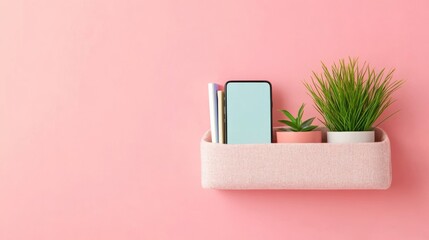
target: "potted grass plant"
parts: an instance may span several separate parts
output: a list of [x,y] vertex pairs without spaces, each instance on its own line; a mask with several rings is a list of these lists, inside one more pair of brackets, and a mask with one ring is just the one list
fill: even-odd
[[287,128],[283,128],[279,129],[276,133],[277,141],[279,143],[317,143],[322,141],[322,135],[320,130],[314,130],[318,127],[312,124],[315,118],[314,117],[303,121],[302,119],[304,111],[304,103],[300,108],[296,117],[293,116],[289,111],[285,110],[280,110],[289,120],[279,120],[279,122],[283,123],[289,127]]
[[365,63],[360,67],[357,59],[349,58],[348,63],[344,60],[340,60],[338,64],[334,64],[330,69],[322,62],[323,73],[319,74],[313,73],[312,81],[309,83],[304,83],[315,104],[316,108],[323,118],[322,122],[328,128],[327,139],[327,143],[373,142],[375,138],[374,128],[394,114],[389,115],[374,125],[383,112],[393,103],[392,94],[402,85],[403,81],[393,79],[394,69],[387,72],[383,69],[378,72]]

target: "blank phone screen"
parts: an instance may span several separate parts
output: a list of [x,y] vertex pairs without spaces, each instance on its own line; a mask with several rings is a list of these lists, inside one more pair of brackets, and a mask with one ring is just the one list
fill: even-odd
[[242,81],[229,81],[226,85],[226,142],[229,144],[247,144],[272,143],[272,125],[271,92],[271,86],[269,82],[265,81],[252,81],[248,82]]

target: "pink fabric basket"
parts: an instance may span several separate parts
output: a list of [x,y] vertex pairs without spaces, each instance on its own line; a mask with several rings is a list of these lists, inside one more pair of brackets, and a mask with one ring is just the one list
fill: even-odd
[[201,161],[202,183],[203,188],[220,189],[388,189],[391,184],[392,175],[391,170],[391,155],[389,138],[383,130],[376,128],[376,142],[370,143],[337,144],[325,143],[283,143],[261,144],[223,144],[211,143],[210,131],[206,132],[201,141]]

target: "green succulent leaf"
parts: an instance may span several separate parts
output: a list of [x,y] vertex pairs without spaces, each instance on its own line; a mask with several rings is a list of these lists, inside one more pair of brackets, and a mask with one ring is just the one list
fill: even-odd
[[302,131],[311,131],[317,128],[319,126],[316,126],[312,125],[314,126],[309,126],[302,129]]
[[300,128],[298,127],[300,126],[296,125],[296,123],[286,120],[279,120],[279,122],[286,124],[286,125],[296,129]]
[[292,121],[295,121],[296,120],[291,113],[286,110],[281,110],[282,113]]
[[311,125],[315,118],[315,117],[308,119],[302,123],[302,127],[305,128]]
[[298,124],[301,124],[303,115],[304,109],[305,104],[302,104],[298,112],[297,120]]

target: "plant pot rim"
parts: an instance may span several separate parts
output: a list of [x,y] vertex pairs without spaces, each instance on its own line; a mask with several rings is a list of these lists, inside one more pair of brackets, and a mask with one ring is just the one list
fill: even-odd
[[327,135],[327,142],[330,143],[353,143],[370,142],[374,142],[375,140],[375,131],[354,131],[334,132],[329,132],[328,130]]
[[364,133],[375,132],[375,130],[365,131],[332,131],[328,130],[327,132],[334,133]]
[[275,132],[277,133],[309,133],[316,132],[320,132],[323,130],[317,129],[319,130],[305,131],[281,131],[279,130]]

